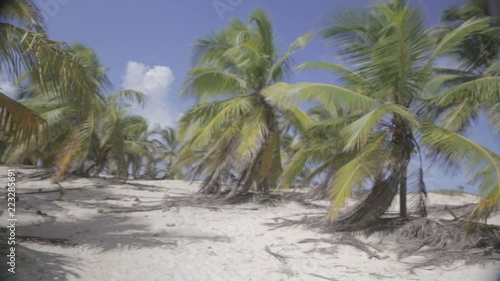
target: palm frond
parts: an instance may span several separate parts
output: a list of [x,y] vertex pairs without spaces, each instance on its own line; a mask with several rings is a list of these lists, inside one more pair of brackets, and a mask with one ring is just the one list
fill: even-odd
[[21,143],[29,142],[33,136],[38,136],[43,128],[46,124],[44,120],[37,114],[25,106],[2,93],[0,93],[0,128],[5,135],[11,139],[14,145]]
[[415,115],[403,106],[395,104],[387,104],[378,107],[360,118],[347,126],[342,130],[342,134],[346,136],[346,142],[344,151],[349,151],[355,149],[359,149],[367,143],[369,136],[373,134],[374,130],[388,114],[393,114],[398,116],[410,125],[410,128],[419,126],[419,123]]
[[448,107],[446,106],[461,104],[465,100],[470,100],[482,104],[491,104],[500,101],[500,76],[495,76],[491,77],[484,77],[460,84],[447,90],[440,94],[434,97],[431,102],[441,107]]
[[475,143],[461,135],[439,127],[430,124],[426,124],[421,128],[422,134],[422,143],[430,147],[435,154],[441,159],[448,163],[463,166],[469,176],[473,176],[473,181],[479,185],[480,194],[484,197],[471,215],[471,219],[479,219],[484,220],[488,218],[494,208],[498,207],[500,203],[500,158],[498,155],[484,147]]
[[375,178],[381,171],[384,164],[380,159],[384,159],[386,156],[387,146],[387,134],[385,133],[373,135],[373,140],[367,145],[353,158],[339,169],[335,174],[334,179],[330,187],[330,198],[332,202],[331,208],[329,214],[330,218],[338,215],[340,209],[351,195],[355,187],[363,187],[365,183]]
[[181,90],[181,94],[188,94],[201,97],[206,96],[218,95],[230,93],[240,92],[247,87],[246,82],[236,75],[225,70],[221,70],[217,68],[198,68],[196,69],[192,69],[187,77]]
[[457,50],[461,43],[469,36],[474,33],[483,32],[489,28],[490,22],[490,18],[478,18],[472,19],[466,21],[458,27],[444,36],[436,47],[434,51],[433,57],[435,57],[451,53]]
[[281,102],[289,102],[290,99],[299,103],[303,101],[308,101],[317,102],[325,106],[332,111],[339,105],[349,111],[365,111],[377,105],[377,101],[364,95],[348,89],[328,84],[314,83],[302,83],[291,85],[281,82],[268,87],[264,91],[264,93],[268,99],[278,104]]

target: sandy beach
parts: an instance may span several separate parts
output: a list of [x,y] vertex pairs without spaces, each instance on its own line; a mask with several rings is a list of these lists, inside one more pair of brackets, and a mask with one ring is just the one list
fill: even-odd
[[[458,263],[445,267],[418,269],[412,273],[409,269],[412,262],[418,261],[418,257],[399,260],[394,251],[394,244],[379,237],[361,238],[382,248],[381,259],[371,258],[364,252],[346,245],[337,246],[322,242],[298,243],[305,239],[331,239],[332,235],[303,227],[288,227],[276,228],[267,224],[279,221],[278,218],[295,219],[310,215],[316,215],[327,210],[292,202],[270,206],[251,203],[215,208],[166,206],[164,199],[192,194],[197,190],[197,184],[181,181],[130,181],[142,185],[117,184],[101,179],[75,179],[61,183],[68,191],[60,201],[57,186],[47,179],[39,181],[19,180],[17,184],[17,192],[21,194],[16,209],[16,216],[18,220],[17,237],[24,240],[17,245],[16,278],[7,280],[104,280],[108,281],[135,280],[201,280],[337,280],[341,281],[356,280],[493,280],[499,264],[487,263],[482,266],[462,266]],[[450,196],[430,193],[430,203],[453,205],[476,202],[478,198],[472,195]],[[36,171],[32,169],[16,169],[20,178]],[[0,167],[1,182],[6,181],[6,167]],[[489,222],[500,224],[500,217],[497,213]],[[7,221],[6,211],[2,213],[1,221]]]

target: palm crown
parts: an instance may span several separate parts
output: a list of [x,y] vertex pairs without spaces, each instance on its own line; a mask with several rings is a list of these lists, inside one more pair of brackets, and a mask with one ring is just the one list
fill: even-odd
[[[347,68],[339,65],[326,63],[306,63],[300,68],[317,67],[334,71],[344,82],[343,87],[313,83],[301,83],[293,85],[276,85],[268,91],[281,91],[285,87],[288,95],[271,95],[274,100],[289,99],[319,101],[334,114],[331,120],[312,126],[308,130],[337,132],[338,136],[332,143],[308,146],[309,153],[298,153],[285,171],[282,183],[287,186],[301,165],[309,161],[325,163],[323,171],[335,164],[343,164],[336,171],[329,187],[332,204],[330,216],[335,216],[356,187],[361,187],[369,183],[373,185],[370,194],[355,210],[342,220],[349,229],[361,229],[371,226],[378,217],[385,213],[400,188],[400,216],[406,217],[406,198],[409,162],[421,146],[449,164],[465,164],[480,186],[481,191],[487,196],[474,212],[474,218],[485,218],[499,201],[500,181],[500,164],[498,155],[450,130],[433,124],[433,111],[426,100],[427,91],[433,86],[436,58],[455,52],[467,36],[488,30],[489,20],[484,18],[467,20],[439,40],[426,29],[417,8],[411,6],[404,1],[391,1],[387,4],[377,4],[368,12],[347,12],[336,18],[335,22],[324,31],[325,38],[331,39],[342,48],[341,53],[351,67]],[[420,178],[415,183],[417,188],[425,194],[422,169],[415,174]],[[475,91],[485,95],[497,94],[485,91],[492,89],[473,85]],[[325,151],[332,151],[336,155],[327,160],[321,158]],[[465,85],[461,84],[447,91],[462,91]]]
[[197,166],[195,176],[199,172],[206,171],[202,191],[208,193],[215,191],[222,176],[231,172],[238,174],[242,189],[235,188],[228,196],[246,191],[254,184],[260,191],[276,186],[276,180],[281,171],[280,148],[280,119],[285,118],[291,120],[299,128],[310,119],[297,107],[291,104],[285,106],[271,103],[267,100],[263,90],[284,78],[292,65],[291,54],[307,42],[310,36],[306,35],[296,40],[284,55],[279,54],[274,42],[272,25],[264,12],[257,9],[250,17],[249,26],[236,19],[232,21],[228,27],[208,38],[199,40],[194,49],[195,68],[190,71],[184,84],[183,92],[199,98],[199,102],[195,107],[184,114],[180,127],[181,137],[188,140],[180,153],[178,163],[186,163],[185,159],[191,158],[195,150],[206,149],[207,153]]

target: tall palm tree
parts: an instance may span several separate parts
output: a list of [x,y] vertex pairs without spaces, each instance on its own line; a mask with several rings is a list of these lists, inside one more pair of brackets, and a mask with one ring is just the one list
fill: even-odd
[[[334,158],[344,164],[337,169],[329,189],[332,203],[329,219],[336,217],[347,198],[353,194],[354,188],[373,184],[370,193],[356,208],[336,222],[340,230],[359,230],[376,225],[378,219],[387,211],[399,190],[400,196],[400,217],[407,218],[408,165],[413,156],[423,147],[431,149],[443,160],[449,164],[466,165],[486,195],[474,212],[472,217],[485,219],[500,200],[500,156],[456,133],[433,124],[431,118],[426,118],[427,105],[423,100],[423,90],[431,83],[436,58],[453,52],[469,35],[487,30],[489,26],[488,19],[477,19],[466,21],[438,42],[429,33],[418,10],[402,0],[393,0],[385,4],[376,4],[369,10],[357,12],[351,11],[340,15],[323,34],[342,48],[341,53],[350,67],[327,63],[309,63],[305,66],[329,69],[339,75],[343,82],[342,86],[314,83],[301,83],[294,85],[278,84],[269,89],[268,96],[275,100],[283,99],[283,95],[277,94],[288,88],[286,98],[320,100],[337,116],[328,124],[324,124],[324,129],[340,127],[337,141],[316,148],[325,150],[340,151]],[[425,194],[422,168],[417,173],[416,188]],[[343,117],[338,113],[337,108],[342,109]]]
[[199,150],[207,150],[206,155],[198,164],[194,173],[195,177],[204,172],[204,179],[200,192],[207,193],[220,192],[219,185],[221,180],[231,174],[236,175],[238,184],[226,197],[231,198],[246,192],[253,186],[259,191],[266,191],[276,186],[276,181],[282,170],[280,156],[280,120],[287,118],[297,126],[310,121],[307,115],[294,105],[287,103],[273,104],[268,102],[264,93],[265,88],[285,78],[292,64],[291,55],[309,40],[309,35],[298,38],[282,56],[275,45],[272,24],[263,10],[256,10],[251,14],[248,26],[236,18],[226,28],[211,36],[198,40],[194,50],[195,67],[190,70],[181,93],[197,97],[199,101],[195,107],[185,113],[181,120],[180,129],[181,140],[187,140],[179,154],[178,162],[183,163]]
[[[10,78],[16,80],[24,76],[34,84],[39,85],[41,90],[45,95],[63,101],[71,101],[80,105],[82,111],[92,108],[92,100],[95,94],[99,92],[98,83],[87,73],[77,57],[69,51],[64,44],[49,40],[45,35],[41,13],[30,0],[3,0],[0,12],[0,64],[0,70]],[[42,119],[17,101],[0,92],[0,129],[14,142],[26,142],[39,133],[40,126],[44,124]]]

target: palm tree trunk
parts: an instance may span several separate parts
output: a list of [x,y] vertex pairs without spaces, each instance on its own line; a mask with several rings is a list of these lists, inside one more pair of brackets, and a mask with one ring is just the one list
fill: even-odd
[[411,154],[414,149],[413,140],[413,136],[410,128],[406,128],[403,134],[402,143],[403,149],[402,158],[402,162],[400,170],[401,176],[399,184],[400,184],[400,218],[407,218],[408,214],[407,213],[407,185],[408,181],[407,176],[409,163],[411,159]]
[[242,177],[244,177],[243,185],[238,184],[235,188],[233,188],[229,194],[225,197],[225,200],[231,200],[238,196],[239,195],[248,192],[250,189],[255,180],[256,172],[259,165],[258,164],[260,161],[260,157],[261,153],[259,153],[255,160],[254,160],[250,166],[250,167]]
[[329,184],[334,175],[336,170],[334,168],[330,168],[327,173],[327,174],[323,180],[317,187],[310,191],[305,194],[304,197],[306,199],[316,200],[320,200],[328,198]]
[[399,216],[402,218],[407,218],[407,171],[413,149],[413,137],[410,127],[405,124],[399,116],[395,116],[393,120],[395,125],[394,134],[392,142],[396,145],[396,155],[400,155],[400,161],[392,166],[389,171],[390,175],[384,179],[381,175],[380,178],[375,180],[373,187],[367,197],[352,210],[338,220],[334,222],[332,227],[338,231],[359,231],[377,227],[379,225],[380,219],[390,207],[399,190],[400,194],[400,212]]
[[402,168],[400,182],[400,217],[403,218],[407,218],[407,166]]
[[331,226],[335,231],[346,232],[352,232],[364,230],[376,227],[381,216],[383,216],[391,205],[398,192],[398,185],[401,175],[397,171],[393,171],[386,179],[377,179],[367,197],[355,207],[337,220],[333,221]]
[[218,181],[219,181],[222,170],[222,166],[220,166],[216,168],[216,169],[213,173],[205,178],[201,188],[198,193],[200,193],[206,195],[212,194],[221,192],[220,191],[220,187],[218,185]]

